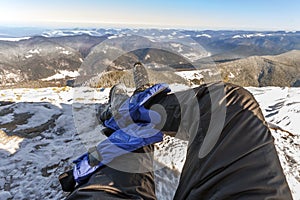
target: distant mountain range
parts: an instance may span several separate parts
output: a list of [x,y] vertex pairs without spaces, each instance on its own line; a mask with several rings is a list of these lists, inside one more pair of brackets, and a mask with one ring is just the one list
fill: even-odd
[[212,37],[207,37],[199,35],[198,36],[192,36],[194,40],[195,40],[199,43],[206,49],[212,53],[212,57],[215,62],[225,62],[231,59],[236,59],[243,58],[256,55],[258,56],[263,55],[275,55],[279,54],[284,53],[291,50],[300,50],[300,32],[286,32],[282,31],[272,32],[236,31],[207,31],[201,34],[206,34]]
[[[5,87],[16,85],[21,86],[44,86],[56,84],[64,84],[67,79],[74,78],[85,70],[89,73],[96,74],[102,70],[119,70],[130,69],[135,61],[140,61],[157,70],[166,66],[179,70],[189,70],[193,68],[192,63],[201,63],[205,62],[214,63],[220,68],[223,79],[237,84],[249,86],[265,86],[269,85],[286,86],[300,86],[300,57],[300,32],[287,32],[283,31],[271,32],[239,31],[201,31],[146,29],[63,29],[57,30],[25,29],[22,36],[22,29],[8,30],[0,27],[0,86]],[[85,69],[86,64],[89,69]]]

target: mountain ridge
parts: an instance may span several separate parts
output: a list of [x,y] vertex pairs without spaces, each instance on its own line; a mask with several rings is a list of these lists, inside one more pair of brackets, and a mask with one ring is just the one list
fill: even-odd
[[[237,31],[202,31],[154,30],[131,30],[138,35],[145,35],[144,37],[139,36],[122,43],[123,38],[128,30],[100,29],[92,29],[96,36],[81,30],[58,32],[54,32],[55,37],[45,37],[45,34],[32,36],[28,39],[17,41],[6,41],[0,40],[0,86],[5,87],[9,87],[17,84],[30,86],[31,82],[36,82],[34,86],[39,85],[44,86],[56,84],[57,80],[59,85],[64,85],[66,80],[76,78],[67,76],[63,79],[53,79],[53,81],[45,82],[41,80],[54,76],[62,71],[78,72],[87,58],[104,42],[114,38],[114,42],[119,40],[119,46],[125,45],[138,47],[143,46],[145,42],[151,47],[152,43],[157,42],[161,45],[162,49],[148,48],[141,48],[123,55],[114,60],[104,59],[108,56],[103,52],[97,55],[100,59],[98,64],[108,69],[104,70],[120,70],[129,69],[135,61],[141,61],[157,69],[161,67],[167,66],[176,70],[188,70],[193,68],[189,60],[197,62],[201,60],[200,65],[206,59],[208,63],[215,63],[221,70],[223,79],[244,86],[266,86],[270,85],[285,86],[300,86],[299,67],[300,62],[297,49],[300,50],[300,32],[283,32],[285,31],[271,32]],[[187,45],[181,43],[176,39],[190,37],[192,41],[196,42],[204,47],[203,51],[193,52],[192,43]],[[167,38],[167,42],[160,42],[162,38]],[[236,71],[245,71],[239,75]],[[167,47],[167,51],[163,50]],[[235,73],[235,77],[231,76]]]
[[300,80],[300,50],[295,50],[282,54],[274,56],[253,56],[246,58],[238,60],[228,62],[216,65],[221,69],[222,75],[226,81],[234,83],[238,83],[243,86],[279,86],[283,87],[286,86],[290,87],[292,86],[296,86]]

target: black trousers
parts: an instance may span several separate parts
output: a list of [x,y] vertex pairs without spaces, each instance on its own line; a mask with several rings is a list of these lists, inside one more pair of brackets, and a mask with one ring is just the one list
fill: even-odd
[[[160,96],[148,103],[149,107],[154,104],[161,105],[151,107],[162,115],[162,123],[157,127],[167,134],[189,141],[186,160],[181,175],[179,185],[173,198],[178,200],[189,199],[261,199],[292,199],[291,193],[281,167],[273,141],[272,137],[258,104],[251,94],[241,87],[230,84],[218,82],[201,86],[193,89],[164,96]],[[104,167],[92,176],[88,183],[76,189],[67,199],[156,199],[153,172],[137,173],[125,172],[108,167]],[[150,153],[135,160],[141,167],[150,166],[153,158]],[[139,150],[141,152],[151,152],[154,146],[149,146]],[[116,160],[120,159],[126,161],[126,155]]]

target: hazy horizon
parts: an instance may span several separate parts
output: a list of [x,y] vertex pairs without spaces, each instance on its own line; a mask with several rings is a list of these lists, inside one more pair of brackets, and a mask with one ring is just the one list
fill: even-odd
[[154,0],[150,2],[130,1],[126,1],[116,0],[112,2],[97,0],[81,0],[75,1],[67,0],[61,1],[57,0],[47,1],[30,0],[26,1],[16,0],[1,2],[0,13],[0,26],[15,27],[38,27],[61,28],[72,28],[77,27],[82,28],[91,27],[126,28],[166,28],[200,30],[245,30],[272,31],[276,30],[293,31],[300,30],[300,13],[298,12],[300,7],[300,2],[296,0],[292,0],[280,1],[281,0],[265,1],[258,0],[246,1],[228,0],[224,1],[220,0],[200,1],[191,0],[181,1],[174,1],[168,0],[164,1]]
[[287,29],[277,29],[255,28],[257,29],[251,28],[242,28],[212,27],[173,27],[169,26],[169,27],[161,25],[155,25],[133,24],[80,24],[82,23],[77,24],[67,23],[66,25],[60,24],[10,24],[4,25],[0,24],[0,29],[26,29],[49,30],[56,30],[62,29],[60,30],[67,29],[65,30],[80,29],[146,29],[144,30],[151,29],[173,30],[202,31],[237,31],[270,32],[285,31],[288,32],[299,32],[300,30],[300,29],[295,29],[291,30]]

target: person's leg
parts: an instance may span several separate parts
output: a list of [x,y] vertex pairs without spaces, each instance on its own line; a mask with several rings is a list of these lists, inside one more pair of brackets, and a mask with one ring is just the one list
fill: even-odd
[[153,145],[149,145],[138,150],[134,152],[134,154],[129,153],[122,156],[114,159],[109,165],[101,168],[89,178],[88,182],[76,188],[66,199],[69,200],[98,199],[96,200],[121,199],[137,199],[154,200],[156,199],[155,190],[154,179],[154,175],[152,167],[153,155]]
[[[184,199],[292,199],[291,194],[278,158],[271,134],[268,128],[258,104],[250,93],[241,87],[236,86],[229,84],[216,83],[211,85],[198,87],[192,91],[185,91],[160,99],[158,103],[175,114],[170,112],[171,116],[166,116],[167,120],[163,128],[164,131],[170,131],[170,126],[174,134],[179,130],[178,135],[189,140],[189,145],[186,159],[181,176],[180,182],[174,198],[179,200]],[[200,156],[200,148],[210,143],[207,139],[208,134],[217,134],[218,138],[216,143],[210,141],[213,148],[207,154]],[[223,97],[213,96],[219,92],[225,91]],[[197,114],[200,116],[197,127],[194,122]],[[211,97],[220,99],[215,108],[212,104],[216,100]],[[221,126],[220,133],[214,131]],[[195,97],[197,100],[197,106],[195,103]],[[225,110],[220,107],[225,106]],[[173,129],[177,126],[177,130]],[[222,114],[224,114],[222,121]]]
[[[153,166],[153,145],[148,145],[137,150],[113,159],[108,165],[100,168],[92,175],[86,183],[79,186],[67,197],[67,200],[84,199],[104,199],[102,200],[111,199],[137,199],[154,200],[156,199],[155,190]],[[121,85],[115,85],[110,92],[109,103],[105,110],[99,115],[102,122],[114,116],[118,115],[117,111],[120,106],[128,97],[125,90],[125,86]],[[89,160],[92,166],[91,160],[96,166],[100,160],[94,156],[98,154],[89,153]],[[112,134],[114,131],[108,128],[104,133],[108,136]]]
[[[175,195],[174,199],[260,199],[268,198],[283,199],[291,199],[291,195],[275,150],[272,137],[257,103],[252,96],[242,88],[228,84],[224,86],[219,83],[208,86],[204,85],[195,89],[153,99],[148,106],[155,104],[161,105],[152,108],[162,115],[163,122],[159,126],[165,133],[189,140],[189,145],[186,162],[183,169],[179,185]],[[92,195],[84,199],[95,197],[101,200],[104,191],[103,199],[107,199],[107,194],[113,198],[125,199],[130,197],[118,196],[119,195],[134,195],[146,199],[156,199],[153,174],[152,169],[145,173],[129,173],[119,169],[108,168],[100,172],[113,181],[112,186],[122,193],[110,192],[115,190],[97,190],[87,187],[85,191],[77,190],[70,196]],[[209,127],[222,126],[217,142],[206,156],[199,157],[199,152],[207,135]],[[226,109],[224,123],[215,114],[219,109],[213,106],[211,98],[216,91],[225,89],[226,97],[222,99]],[[152,159],[147,156],[134,162],[126,162],[126,156],[122,156],[116,163],[122,163],[126,166],[130,166],[130,163],[138,163],[134,166],[148,166]],[[101,181],[96,179],[102,176],[94,174],[86,186],[98,184],[103,185]],[[121,176],[125,182],[119,181]]]
[[[156,199],[155,192],[153,165],[153,145],[147,145],[135,151],[115,158],[106,166],[102,167],[93,174],[85,184],[81,185],[77,188],[69,195],[68,199]],[[105,109],[98,113],[98,117],[103,124],[112,117],[116,120],[121,119],[125,116],[119,113],[119,108],[129,97],[127,93],[125,85],[121,84],[116,84],[110,91],[108,104]],[[136,89],[133,95],[137,95],[150,87],[149,80],[146,68],[139,62],[134,64],[133,72],[135,85]],[[72,179],[72,173],[65,173],[61,176],[60,180],[65,191],[69,191],[72,190],[75,183]],[[88,155],[89,165],[93,166],[97,166],[102,157],[97,152],[97,148],[93,148]],[[102,132],[109,138],[114,132],[114,130],[107,127]],[[140,126],[144,123],[137,125]]]

